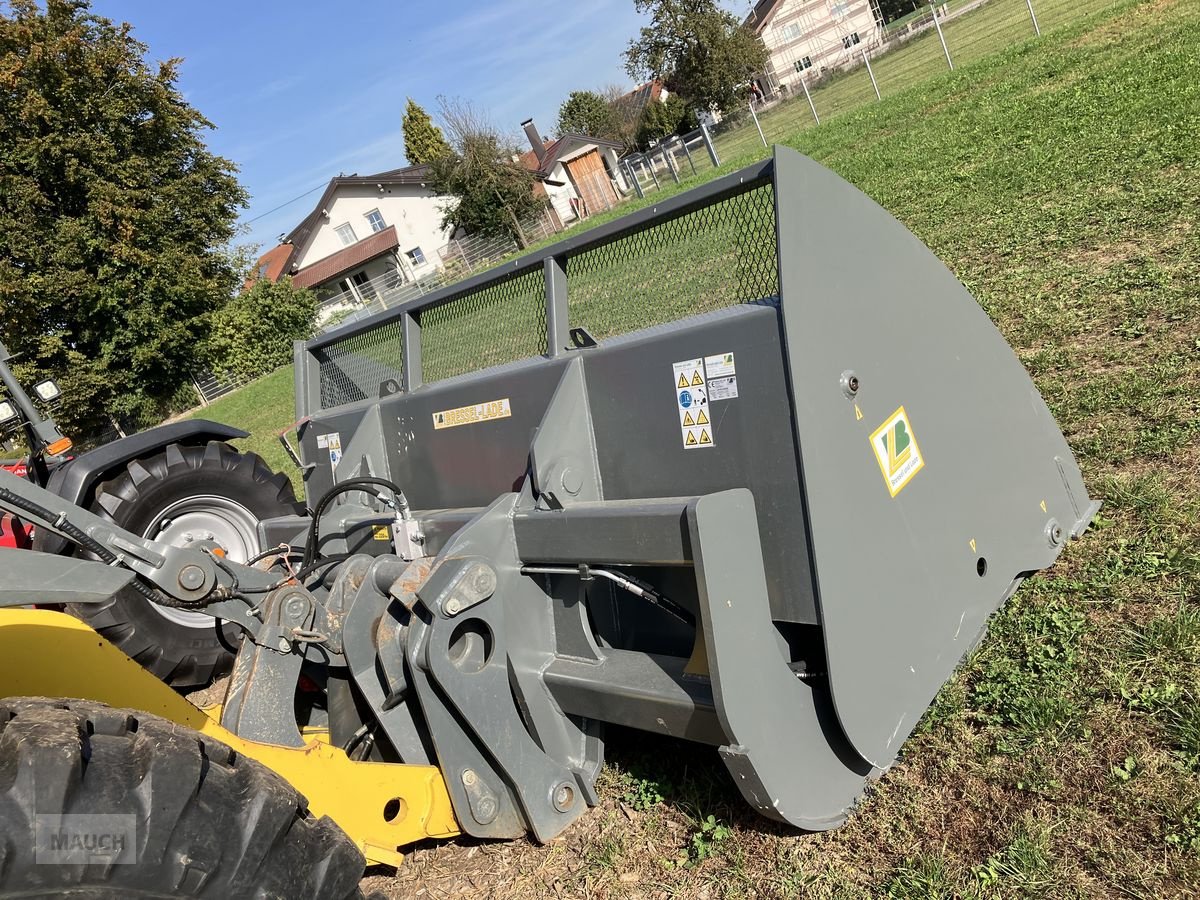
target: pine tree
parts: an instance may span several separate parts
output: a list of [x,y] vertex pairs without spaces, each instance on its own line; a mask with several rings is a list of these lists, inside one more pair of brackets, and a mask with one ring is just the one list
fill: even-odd
[[410,165],[426,164],[452,151],[442,132],[432,121],[427,112],[411,98],[408,98],[402,124],[404,139],[405,155]]

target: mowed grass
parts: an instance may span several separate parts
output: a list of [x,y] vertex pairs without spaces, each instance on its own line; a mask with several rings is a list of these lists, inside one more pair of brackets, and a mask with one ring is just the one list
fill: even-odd
[[[617,730],[600,784],[602,803],[552,844],[454,842],[418,849],[397,873],[378,872],[363,885],[391,896],[552,897],[1168,897],[1200,895],[1200,297],[1200,82],[1196,75],[1200,5],[1190,0],[1127,0],[1073,25],[1018,43],[787,138],[788,143],[830,166],[892,211],[967,283],[1031,372],[1078,456],[1091,492],[1106,503],[1094,528],[1047,573],[1029,580],[993,622],[990,636],[939,696],[894,767],[874,786],[844,828],[821,835],[798,835],[750,813],[713,751]],[[277,430],[291,420],[291,392],[285,371],[209,407],[209,418],[242,411]],[[760,146],[726,162],[725,171],[766,154]]]

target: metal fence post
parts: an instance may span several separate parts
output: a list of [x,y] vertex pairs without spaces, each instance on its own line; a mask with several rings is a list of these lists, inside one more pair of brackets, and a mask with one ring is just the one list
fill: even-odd
[[816,124],[820,125],[820,120],[816,110],[805,78],[801,76],[800,80],[806,97]]
[[764,135],[754,107],[753,101],[749,101],[748,107],[762,141],[764,147],[769,147],[768,143]]
[[674,163],[673,153],[669,152],[666,142],[660,145],[660,150],[667,168],[671,173],[676,183],[680,183],[680,179],[677,168]]
[[714,167],[720,167],[720,162],[719,157],[706,124],[701,121],[700,126],[703,139],[707,150],[709,154]]
[[556,257],[549,257],[544,261],[545,297],[547,317],[547,353],[551,356],[558,356],[563,353],[569,344],[568,289],[565,259]]
[[931,12],[933,13],[934,23],[945,54],[946,59],[950,70],[954,70],[954,65],[947,45],[944,36],[937,13],[936,7],[931,1]]
[[644,199],[644,193],[640,184],[640,180],[634,172],[633,167],[628,158],[623,161],[625,165],[626,172],[639,199]]
[[1027,0],[1027,4],[1035,32],[1036,35],[1040,37],[1041,33],[1040,28],[1033,5],[1032,0]]
[[687,140],[680,136],[680,142],[687,160],[691,168],[693,175],[697,174],[697,170],[689,149],[687,145]]
[[865,48],[861,48],[862,57],[869,75],[870,79],[878,100],[881,100],[881,97],[877,82],[873,73],[869,58],[866,52]]
[[661,185],[658,179],[651,159],[644,155],[643,158],[643,163],[648,170],[655,185],[655,189],[661,189]]

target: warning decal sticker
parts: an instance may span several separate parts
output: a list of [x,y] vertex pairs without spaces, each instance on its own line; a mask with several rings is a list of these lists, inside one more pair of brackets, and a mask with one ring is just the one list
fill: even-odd
[[340,433],[336,433],[325,434],[317,436],[317,447],[320,449],[327,449],[330,461],[332,467],[336,467],[342,457],[342,449],[340,437]]
[[434,429],[448,428],[511,417],[511,408],[509,398],[498,400],[432,413]]
[[682,442],[685,449],[692,449],[714,446],[708,409],[708,395],[705,376],[704,357],[674,363],[672,369],[672,383],[675,389]]
[[891,496],[895,497],[925,464],[905,408],[901,406],[870,436],[869,440]]

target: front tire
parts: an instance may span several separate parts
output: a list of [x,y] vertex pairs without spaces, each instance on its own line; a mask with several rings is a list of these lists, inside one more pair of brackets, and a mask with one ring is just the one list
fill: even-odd
[[[340,828],[328,818],[314,819],[300,794],[270,769],[191,729],[140,711],[115,709],[92,701],[19,698],[0,702],[0,896],[174,897],[253,898],[268,897],[343,898],[355,895],[364,865],[363,856]],[[103,851],[86,862],[62,858],[62,847],[97,846],[96,833],[88,834],[88,815],[107,818],[90,820],[93,831],[121,839],[98,844],[110,854],[124,845],[118,864],[106,864]],[[63,815],[55,847],[35,823]]]
[[[203,447],[170,445],[160,455],[128,462],[124,471],[98,486],[92,509],[127,531],[180,547],[204,540],[216,540],[231,561],[242,562],[261,550],[256,532],[259,520],[303,512],[285,475],[273,472],[256,453],[240,453],[226,444],[214,441]],[[167,684],[180,689],[201,687],[230,670],[241,638],[241,628],[198,612],[189,612],[153,604],[129,589],[103,604],[71,604],[67,609]]]

